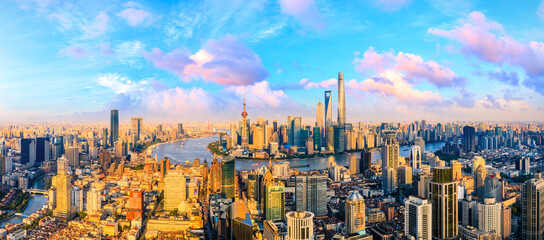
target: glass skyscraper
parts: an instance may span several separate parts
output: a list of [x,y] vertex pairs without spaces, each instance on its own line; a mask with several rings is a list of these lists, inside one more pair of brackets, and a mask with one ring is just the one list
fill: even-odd
[[111,130],[110,137],[110,145],[113,146],[114,146],[115,142],[117,142],[119,137],[119,120],[118,111],[117,109],[113,109],[111,110],[110,119],[110,132]]
[[234,198],[235,196],[235,179],[236,175],[235,164],[235,158],[227,156],[228,157],[224,157],[221,161],[221,177],[222,179],[221,184],[222,182],[221,191],[221,196],[224,198]]

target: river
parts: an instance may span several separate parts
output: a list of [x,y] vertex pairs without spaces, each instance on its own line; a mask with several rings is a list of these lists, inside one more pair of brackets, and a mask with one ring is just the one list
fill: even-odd
[[[206,148],[209,143],[218,140],[218,136],[211,137],[190,139],[160,144],[156,148],[152,150],[152,156],[155,157],[156,155],[158,160],[162,159],[166,156],[173,163],[184,163],[188,161],[192,163],[195,158],[199,158],[202,163],[206,159],[210,165],[212,158],[212,154]],[[333,155],[325,157],[318,157],[295,160],[290,160],[291,165],[305,165],[309,164],[309,167],[296,168],[301,171],[323,169],[327,168],[333,161],[340,165],[348,166],[351,156],[360,156],[359,152],[354,153],[350,153],[337,155]],[[258,168],[268,165],[268,161],[258,160],[236,160],[236,168],[238,171]],[[436,151],[444,146],[444,142],[426,143],[426,150],[430,152]],[[410,146],[400,146],[400,155],[408,158]],[[379,150],[374,150],[373,152],[372,161],[375,162],[381,160],[381,155]],[[275,163],[285,161],[284,159],[279,161],[274,161]],[[183,141],[183,146],[180,146]],[[258,166],[253,166],[255,164]]]
[[[45,203],[47,202],[47,198],[46,196],[38,195],[31,195],[31,197],[28,205],[23,213],[24,215],[28,216],[34,213],[38,210],[42,208]],[[3,228],[6,224],[10,223],[11,224],[17,224],[22,222],[25,217],[21,216],[15,216],[13,217],[8,219],[0,222],[0,228]],[[46,176],[47,177],[43,177],[38,180],[33,184],[32,188],[37,189],[45,189],[46,184],[48,177]]]

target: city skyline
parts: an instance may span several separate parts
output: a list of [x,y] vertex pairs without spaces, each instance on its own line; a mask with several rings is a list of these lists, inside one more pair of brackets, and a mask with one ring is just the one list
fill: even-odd
[[[544,31],[538,28],[544,21],[544,2],[528,1],[515,5],[502,1],[493,4],[464,2],[450,6],[444,1],[362,1],[358,4],[323,1],[239,1],[234,2],[227,7],[209,2],[161,2],[131,1],[114,3],[99,1],[77,4],[52,1],[4,1],[0,5],[7,12],[0,18],[5,24],[0,34],[11,37],[0,40],[0,88],[5,94],[0,95],[0,109],[4,114],[0,124],[58,122],[102,122],[112,109],[119,109],[122,123],[135,116],[141,116],[151,123],[160,121],[177,122],[226,122],[238,119],[244,93],[250,116],[281,120],[295,113],[305,119],[315,118],[315,105],[323,99],[323,91],[332,90],[332,102],[338,102],[336,73],[345,73],[346,122],[415,120],[424,118],[433,121],[484,121],[493,120],[502,121],[539,120],[544,113],[544,61]],[[338,113],[337,107],[334,103],[331,112]]]

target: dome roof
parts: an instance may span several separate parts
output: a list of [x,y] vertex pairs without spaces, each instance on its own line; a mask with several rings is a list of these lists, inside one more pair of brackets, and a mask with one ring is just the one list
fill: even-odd
[[348,196],[346,200],[353,201],[363,201],[364,199],[362,195],[356,190],[355,191],[351,191]]

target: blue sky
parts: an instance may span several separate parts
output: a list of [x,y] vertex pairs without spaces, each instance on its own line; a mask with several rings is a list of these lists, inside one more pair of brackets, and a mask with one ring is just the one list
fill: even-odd
[[239,119],[242,98],[246,96],[250,118],[261,117],[283,121],[287,115],[302,116],[305,122],[315,122],[315,106],[319,100],[323,101],[323,90],[333,90],[333,101],[337,100],[335,78],[341,70],[346,76],[347,121],[409,121],[425,118],[432,121],[495,120],[499,121],[542,120],[544,111],[544,1],[462,1],[374,0],[340,1],[307,0],[161,1],[83,1],[21,0],[0,2],[0,113],[0,123],[40,122],[104,122],[111,107],[119,109],[121,121],[127,121],[132,116],[143,116],[147,122],[177,122],[229,121]]

